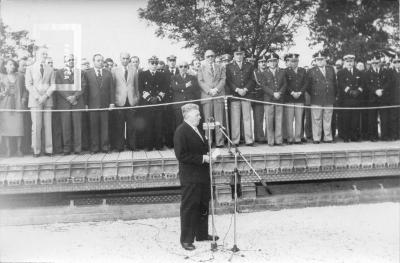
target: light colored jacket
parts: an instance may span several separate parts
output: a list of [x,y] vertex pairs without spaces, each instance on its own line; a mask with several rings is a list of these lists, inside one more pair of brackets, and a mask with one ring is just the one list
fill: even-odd
[[[225,94],[226,71],[224,66],[214,63],[214,75],[212,72],[211,67],[209,63],[203,63],[199,69],[197,77],[199,85],[201,89],[201,99],[213,97],[208,93],[211,89],[215,88],[219,91],[216,96],[224,96]],[[201,101],[202,104],[209,102],[210,101]]]
[[[28,107],[32,108],[33,107],[53,107],[53,102],[52,93],[54,92],[56,87],[55,82],[55,73],[54,69],[47,65],[44,65],[44,72],[42,77],[40,70],[40,63],[36,63],[28,67],[27,67],[25,75],[25,82],[26,88],[29,92],[29,96]],[[38,99],[45,94],[49,98],[41,105],[39,104]]]
[[126,81],[124,76],[125,72],[124,67],[120,66],[112,69],[112,76],[114,81],[115,87],[115,100],[116,106],[124,106],[127,98],[129,102],[130,106],[135,106],[139,104],[139,91],[138,74],[136,69],[131,66],[127,66],[128,75]]

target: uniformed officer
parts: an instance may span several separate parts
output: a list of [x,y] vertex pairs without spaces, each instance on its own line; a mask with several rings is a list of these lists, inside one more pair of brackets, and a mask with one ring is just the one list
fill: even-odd
[[[331,127],[333,110],[333,106],[336,100],[336,75],[333,67],[327,65],[326,60],[326,56],[321,53],[323,52],[318,52],[313,55],[316,65],[307,72],[306,83],[306,87],[311,97],[311,112],[312,130],[313,142],[317,144],[321,142],[321,138],[325,142],[329,143],[333,141],[332,131]],[[322,138],[322,130],[324,134],[324,138]]]
[[[285,107],[285,116],[286,123],[282,124],[286,126],[286,128],[288,135],[287,139],[289,144],[292,143],[300,144],[302,139],[301,133],[303,124],[302,119],[304,108],[301,106],[304,106],[304,98],[305,88],[306,72],[302,67],[298,67],[299,59],[299,54],[294,54],[290,53],[285,56],[285,60],[288,61],[288,68],[286,69],[287,83],[287,87],[285,95],[285,102],[288,106]],[[295,129],[293,129],[293,121],[294,125]]]
[[[362,103],[362,96],[365,89],[364,84],[363,74],[356,68],[354,64],[355,56],[352,54],[348,54],[343,57],[344,63],[344,68],[338,71],[337,75],[338,85],[338,92],[340,104],[343,107],[359,107]],[[344,128],[341,135],[344,141],[344,142],[355,141],[360,141],[360,134],[359,130],[360,126],[360,111],[354,109],[352,110],[343,110],[338,114],[341,114],[342,123]]]
[[[163,133],[164,141],[165,145],[169,148],[173,148],[173,136],[176,125],[175,122],[175,116],[173,107],[170,105],[164,106],[163,115]],[[165,71],[164,78],[167,86],[166,94],[164,102],[169,103],[167,102],[172,102],[173,98],[173,91],[171,85],[171,80],[172,76],[179,75],[179,70],[177,66],[176,67],[177,58],[174,54],[167,57],[167,65]]]
[[[284,101],[284,97],[286,90],[287,85],[286,74],[285,70],[279,68],[278,65],[279,56],[275,52],[267,53],[266,57],[268,68],[265,73],[266,75],[266,84],[267,85],[263,86],[264,92],[264,101],[282,104]],[[282,129],[283,107],[282,105],[266,104],[264,107],[265,118],[266,128],[266,134],[269,146],[278,145],[282,145],[283,141],[282,134]]]
[[[189,74],[188,72],[189,68],[189,64],[184,61],[179,63],[179,74],[171,76],[171,83],[170,83],[173,93],[173,102],[187,101],[197,99],[199,99],[199,89],[196,77]],[[175,123],[176,127],[182,123],[183,119],[181,107],[182,107],[184,103],[182,104],[176,104],[172,105],[174,110],[175,118]]]
[[[381,57],[379,53],[375,52],[371,60],[371,69],[367,71],[366,76],[366,86],[368,90],[369,95],[368,100],[368,106],[374,107],[379,106],[385,106],[389,105],[392,99],[393,75],[391,70],[381,67]],[[378,115],[379,113],[380,120],[381,140],[390,140],[390,109],[371,109],[368,114],[369,124],[368,129],[369,138],[372,142],[378,140]]]
[[[234,61],[226,66],[226,82],[232,95],[238,98],[251,98],[251,93],[254,87],[254,83],[252,78],[253,70],[253,66],[249,63],[244,61],[244,50],[239,47],[234,53]],[[240,127],[241,113],[243,118],[243,120],[245,143],[249,146],[253,145],[253,137],[251,113],[251,102],[249,101],[233,99],[231,103],[231,128],[232,136],[231,136],[233,144],[238,145],[240,140]]]
[[[155,55],[148,59],[149,69],[140,73],[139,76],[139,90],[141,98],[141,105],[147,105],[151,106],[163,103],[165,99],[168,83],[166,83],[163,73],[157,71],[158,59]],[[140,111],[144,122],[144,126],[142,132],[142,136],[144,139],[144,148],[149,151],[155,148],[159,150],[163,148],[162,134],[163,128],[162,124],[163,122],[163,108],[159,106],[154,107],[148,107]]]
[[[255,84],[253,92],[253,99],[261,102],[264,100],[264,96],[263,85],[266,86],[265,74],[267,67],[267,59],[263,56],[258,60],[258,68],[254,70],[253,77]],[[255,142],[260,143],[265,143],[267,142],[264,131],[264,103],[253,103],[254,123],[254,134]]]

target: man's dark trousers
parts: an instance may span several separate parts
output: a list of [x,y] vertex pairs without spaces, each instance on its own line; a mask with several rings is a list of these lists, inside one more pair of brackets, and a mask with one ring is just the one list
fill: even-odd
[[[181,225],[181,232],[180,243],[193,243],[195,236],[197,240],[206,239],[208,235],[208,221],[210,194],[210,185],[202,183],[189,183],[181,186],[181,205],[180,209]],[[193,226],[198,226],[195,228],[191,227]]]

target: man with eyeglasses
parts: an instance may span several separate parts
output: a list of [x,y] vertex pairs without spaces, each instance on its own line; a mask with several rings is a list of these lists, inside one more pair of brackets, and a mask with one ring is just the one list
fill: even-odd
[[143,138],[143,145],[146,151],[150,151],[154,149],[159,150],[163,149],[163,107],[155,106],[155,105],[164,103],[168,86],[168,84],[163,73],[157,71],[158,59],[155,55],[148,59],[149,69],[140,73],[139,76],[139,82],[140,104],[150,106],[140,110],[141,116],[136,122],[145,124],[141,128],[140,136],[137,137]]
[[[225,92],[226,72],[225,67],[219,64],[215,63],[215,53],[211,50],[207,50],[204,55],[205,60],[203,64],[201,65],[197,75],[198,83],[201,89],[201,99],[210,99],[214,97],[224,96]],[[202,106],[205,119],[206,122],[211,117],[213,117],[215,121],[223,123],[224,117],[224,101],[223,97],[218,99],[200,101]],[[215,134],[215,145],[220,148],[224,146],[224,139],[223,135],[219,129],[216,129]],[[209,140],[213,141],[213,138],[209,138]]]
[[[307,72],[306,83],[306,87],[311,97],[311,115],[312,129],[313,143],[318,144],[323,140],[324,142],[329,143],[333,142],[332,129],[332,124],[333,106],[336,101],[337,90],[336,77],[335,71],[332,67],[327,65],[326,57],[321,51],[313,55],[316,65]],[[323,131],[324,136],[322,139],[322,132]]]
[[[400,54],[397,53],[393,59],[394,70],[393,71],[394,84],[393,101],[393,105],[395,105],[400,106]],[[400,107],[396,108],[392,108],[392,125],[391,129],[392,133],[392,139],[396,139],[396,140],[400,139]]]
[[112,69],[111,71],[115,87],[115,103],[117,109],[111,112],[112,119],[111,120],[111,140],[113,148],[114,149],[120,152],[127,148],[130,150],[135,150],[136,148],[135,119],[136,111],[133,109],[123,109],[126,107],[138,106],[140,97],[139,94],[139,88],[137,71],[129,64],[130,60],[130,54],[126,52],[122,52],[120,55],[120,61],[121,65]]
[[[391,71],[382,67],[381,66],[381,57],[379,52],[375,52],[371,59],[371,69],[366,72],[367,89],[369,94],[368,99],[368,106],[373,107],[385,106],[389,105],[392,99],[393,93],[392,95],[393,80]],[[379,139],[378,132],[378,113],[380,120],[381,140],[390,140],[390,109],[371,109],[368,113],[369,124],[368,126],[369,130],[368,134],[371,141],[376,141]]]
[[[355,56],[352,54],[348,54],[343,57],[344,63],[344,68],[337,73],[338,91],[339,99],[341,107],[358,107],[362,105],[362,98],[365,88],[365,81],[361,72],[356,68],[354,64]],[[345,142],[354,141],[360,141],[360,111],[355,109],[350,110],[343,110],[339,112],[342,121],[343,129],[341,136]]]
[[[171,78],[171,85],[173,93],[173,102],[187,101],[191,100],[198,99],[198,89],[199,89],[196,77],[189,74],[188,72],[189,68],[189,64],[184,61],[179,64],[179,75],[173,75]],[[181,124],[183,120],[182,112],[181,108],[183,104],[175,104],[171,106],[174,110],[175,118],[175,128]]]
[[[244,50],[239,47],[234,53],[234,61],[226,66],[226,82],[229,88],[230,92],[234,97],[252,99],[251,95],[254,88],[253,75],[254,67],[249,63],[244,61]],[[237,100],[233,99],[231,102],[231,135],[233,144],[239,145],[240,137],[241,116],[242,116],[244,131],[244,138],[247,146],[253,146],[253,137],[251,113],[251,101]]]
[[[81,85],[81,81],[84,80],[81,71],[75,68],[74,56],[71,54],[65,56],[64,59],[65,67],[56,72],[56,91],[55,93],[56,109],[65,110],[83,109],[85,107],[84,96],[83,97],[85,85]],[[62,151],[64,155],[68,155],[72,152],[76,154],[81,154],[82,148],[82,111],[65,111],[60,113],[61,119],[62,137],[63,147]]]
[[[287,139],[289,144],[293,143],[298,144],[302,143],[301,139],[303,135],[301,135],[303,123],[302,119],[304,110],[303,108],[305,99],[304,96],[306,87],[305,84],[306,76],[306,72],[302,67],[298,67],[299,59],[299,54],[289,53],[284,57],[288,64],[286,71],[287,79],[287,88],[285,94],[285,101],[287,104],[284,111],[286,123],[282,124],[286,127],[288,137]],[[295,127],[293,130],[293,122]]]

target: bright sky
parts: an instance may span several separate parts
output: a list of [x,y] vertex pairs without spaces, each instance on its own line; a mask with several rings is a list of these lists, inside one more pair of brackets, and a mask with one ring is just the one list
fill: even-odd
[[[50,47],[49,52],[55,62],[56,67],[62,66],[63,53],[76,47],[81,48],[82,56],[90,59],[96,53],[101,53],[106,57],[110,57],[119,64],[119,53],[126,50],[133,55],[138,55],[143,64],[154,54],[164,61],[169,54],[176,54],[179,60],[191,61],[193,52],[191,49],[183,49],[181,43],[174,43],[170,40],[157,38],[154,33],[156,27],[148,26],[146,22],[139,19],[137,9],[146,6],[146,0],[101,0],[87,0],[83,1],[75,0],[2,0],[1,13],[4,23],[14,30],[26,29],[31,32],[36,28],[39,33],[38,44],[46,44]],[[313,52],[308,46],[306,38],[308,34],[307,28],[303,27],[298,32],[295,38],[297,44],[291,50],[301,53],[300,65],[306,65],[310,63]],[[81,45],[73,45],[73,30],[45,30],[41,27],[47,24],[76,24],[81,27],[82,37]]]

